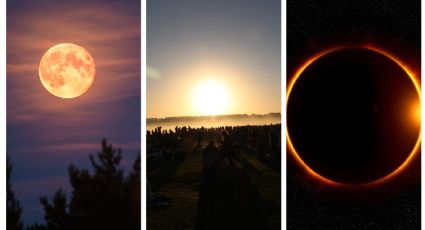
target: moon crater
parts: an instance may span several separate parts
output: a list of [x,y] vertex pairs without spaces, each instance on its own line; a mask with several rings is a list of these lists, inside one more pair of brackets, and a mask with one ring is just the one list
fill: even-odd
[[90,88],[94,81],[95,77],[95,64],[93,59],[89,52],[82,47],[71,43],[63,43],[51,47],[43,56],[40,62],[39,69],[39,76],[43,85],[48,92],[57,97],[69,99],[78,97],[84,94]]

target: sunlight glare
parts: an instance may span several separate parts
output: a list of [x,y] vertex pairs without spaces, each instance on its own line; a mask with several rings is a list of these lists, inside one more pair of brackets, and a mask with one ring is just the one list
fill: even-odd
[[193,95],[193,102],[194,110],[200,115],[221,115],[227,113],[228,108],[230,104],[230,100],[229,93],[228,89],[220,82],[213,80],[209,79],[202,82],[194,88]]

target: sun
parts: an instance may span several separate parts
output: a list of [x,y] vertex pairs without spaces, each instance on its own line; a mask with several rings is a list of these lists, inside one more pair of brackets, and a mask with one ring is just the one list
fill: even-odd
[[47,91],[53,95],[62,98],[69,99],[78,97],[84,94],[93,84],[95,77],[95,64],[93,59],[89,52],[82,47],[71,43],[62,43],[52,47],[45,53],[41,59],[39,67],[39,76],[42,84]]
[[227,113],[230,105],[230,97],[229,92],[226,86],[220,82],[212,79],[207,80],[203,81],[198,85],[194,88],[192,97],[193,101],[193,105],[194,109],[198,115],[219,115]]

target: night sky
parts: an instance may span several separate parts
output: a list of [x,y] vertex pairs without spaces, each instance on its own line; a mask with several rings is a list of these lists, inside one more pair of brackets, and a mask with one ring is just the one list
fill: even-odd
[[[43,222],[42,207],[39,202],[39,197],[45,195],[51,197],[60,186],[70,195],[67,171],[68,166],[73,163],[80,168],[89,168],[89,154],[96,154],[100,149],[101,138],[106,138],[114,145],[123,149],[123,158],[122,166],[128,170],[140,151],[140,4],[139,0],[117,1],[84,0],[78,1],[58,1],[54,0],[32,1],[15,0],[7,2],[7,153],[13,162],[12,185],[17,197],[23,206],[23,222],[28,225],[35,221]],[[87,93],[78,98],[67,100],[55,97],[46,91],[39,80],[38,67],[42,55],[52,46],[64,42],[75,43],[85,48],[93,57],[96,64],[96,80]]]
[[420,131],[420,126],[418,110],[420,105],[420,99],[414,85],[406,72],[397,64],[386,56],[371,50],[363,48],[349,48],[333,51],[319,58],[308,66],[300,75],[290,93],[287,109],[288,119],[288,130],[294,147],[305,162],[320,174],[326,177],[340,182],[353,183],[366,183],[382,178],[395,170],[407,159],[417,142]]
[[[292,0],[287,2],[287,83],[291,80],[297,68],[312,56],[327,49],[342,45],[372,45],[394,54],[416,74],[420,74],[420,1],[298,1]],[[420,229],[420,157],[414,158],[411,165],[396,178],[384,185],[366,188],[343,188],[330,186],[319,181],[305,172],[288,152],[287,177],[287,229]],[[336,56],[332,62],[323,63],[312,72],[320,72],[319,68],[337,63],[333,77],[323,81],[310,82],[310,84],[326,86],[325,90],[333,88],[332,92],[310,92],[316,104],[316,108],[309,108],[314,112],[326,111],[325,108],[336,109],[331,105],[344,109],[339,113],[348,115],[348,120],[364,115],[359,111],[364,109],[365,103],[359,103],[357,109],[341,106],[344,99],[350,98],[357,88],[376,86],[360,93],[360,100],[366,102],[380,94],[376,78],[368,83],[364,77],[371,74],[370,69],[351,69],[350,74],[344,74],[344,70],[350,69],[344,62],[344,55]],[[355,176],[341,173],[351,167],[365,180],[375,177],[380,170],[370,165],[362,165],[362,160],[368,157],[379,159],[378,155],[385,158],[382,154],[366,154],[361,149],[367,147],[368,143],[351,143],[341,135],[333,134],[329,144],[341,148],[353,158],[349,161],[343,157],[339,159],[329,158],[320,162],[323,172],[345,182],[358,182]],[[357,121],[347,124],[354,129],[376,131],[376,121],[367,124]],[[402,125],[391,123],[382,118],[377,117],[378,124],[391,124],[387,132],[397,132],[397,128],[403,129]],[[372,64],[373,68],[382,67],[383,72],[392,72],[385,75],[397,73],[397,68],[384,63],[379,64]],[[321,117],[330,122],[342,122],[340,126],[343,133],[344,118]],[[327,107],[317,108],[317,102],[327,96]],[[394,100],[406,93],[394,92]],[[326,132],[309,136],[320,135],[322,141],[328,133]],[[368,145],[375,148],[378,144],[375,139]],[[317,162],[316,156],[310,155],[310,162]],[[288,127],[296,125],[291,123],[290,114],[288,114]],[[368,140],[375,137],[369,133],[363,139]],[[316,127],[326,128],[326,121]],[[348,89],[335,86],[342,85],[349,85]],[[393,142],[392,148],[402,148]],[[325,172],[326,166],[331,166],[330,171]],[[361,79],[356,78],[357,74],[363,74]],[[369,60],[364,63],[372,63],[377,61]],[[369,167],[370,174],[363,170]],[[313,122],[311,118],[303,120]],[[394,141],[402,143],[399,138]],[[346,78],[337,82],[342,77]],[[346,144],[352,144],[349,148]]]

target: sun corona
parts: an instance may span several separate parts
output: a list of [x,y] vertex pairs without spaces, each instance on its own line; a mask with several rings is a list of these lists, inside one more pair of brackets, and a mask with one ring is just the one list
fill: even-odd
[[229,106],[230,100],[229,92],[225,85],[218,81],[209,79],[200,83],[198,86],[194,88],[193,93],[193,105],[196,112],[201,115],[215,115],[226,114]]
[[[354,187],[361,187],[377,185],[384,183],[396,176],[410,164],[417,154],[421,141],[421,133],[419,132],[416,142],[406,159],[394,170],[390,173],[380,178],[370,182],[355,184],[351,184],[339,182],[322,175],[305,162],[294,146],[291,138],[290,131],[286,130],[286,135],[289,151],[291,154],[306,172],[311,176],[321,182],[333,186]],[[419,99],[421,94],[420,83],[412,70],[411,70],[397,58],[391,54],[381,49],[370,46],[363,46],[347,47],[343,46],[329,49],[319,53],[309,59],[297,69],[288,85],[286,97],[286,103],[288,104],[289,99],[291,96],[291,92],[298,79],[307,68],[318,59],[330,53],[348,48],[363,48],[380,54],[390,59],[400,67],[402,68],[407,75],[414,86]],[[411,108],[412,112],[408,111],[412,114],[412,120],[415,120],[420,123],[420,105],[412,105]]]

